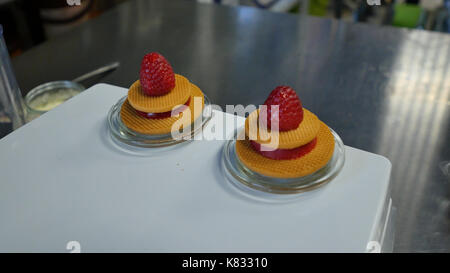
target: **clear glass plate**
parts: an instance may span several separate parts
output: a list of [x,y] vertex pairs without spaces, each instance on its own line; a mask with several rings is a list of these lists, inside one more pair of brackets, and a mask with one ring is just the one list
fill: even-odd
[[238,188],[248,194],[256,195],[259,197],[274,197],[289,198],[296,194],[312,190],[320,187],[331,181],[340,171],[344,165],[345,157],[345,152],[344,145],[337,133],[330,129],[335,139],[335,146],[333,156],[326,165],[317,171],[309,175],[296,178],[283,179],[265,176],[249,169],[241,162],[237,156],[235,146],[237,134],[242,128],[235,132],[235,138],[226,142],[223,149],[222,159],[222,163],[225,174],[229,181]]
[[121,147],[129,150],[135,153],[141,151],[150,150],[147,148],[159,148],[171,146],[187,141],[187,139],[193,139],[196,134],[201,131],[211,118],[212,114],[210,101],[207,96],[204,96],[204,108],[202,114],[203,115],[197,119],[201,119],[201,122],[194,122],[193,124],[187,132],[183,132],[179,137],[173,139],[172,134],[148,135],[136,132],[126,127],[122,121],[120,115],[120,110],[127,97],[125,96],[114,105],[113,105],[108,114],[108,125],[111,136],[115,142],[117,144]]

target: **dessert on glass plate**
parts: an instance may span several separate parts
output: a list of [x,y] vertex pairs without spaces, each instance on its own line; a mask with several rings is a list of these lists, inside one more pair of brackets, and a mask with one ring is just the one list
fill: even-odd
[[130,145],[147,148],[167,146],[179,143],[194,136],[211,118],[211,113],[204,108],[210,104],[208,99],[198,87],[183,76],[174,73],[171,64],[159,53],[152,52],[144,56],[141,65],[139,79],[132,84],[128,91],[128,95],[122,98],[110,111],[108,118],[110,130],[114,139]]
[[325,184],[334,178],[343,167],[344,159],[344,146],[339,136],[315,115],[303,107],[301,102],[295,91],[290,86],[279,86],[272,91],[263,106],[253,112],[246,118],[244,128],[236,130],[235,139],[227,142],[224,147],[223,164],[228,178],[240,188],[252,193],[265,192],[276,194],[293,194],[311,190]]

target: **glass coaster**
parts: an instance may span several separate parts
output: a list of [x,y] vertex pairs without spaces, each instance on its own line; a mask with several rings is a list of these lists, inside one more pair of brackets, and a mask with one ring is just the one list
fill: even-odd
[[238,132],[243,129],[235,130],[234,139],[227,141],[224,146],[222,157],[222,163],[225,174],[229,181],[238,188],[248,194],[255,195],[258,197],[279,198],[283,198],[287,199],[291,198],[297,194],[313,190],[322,186],[331,181],[340,171],[344,165],[345,157],[344,145],[337,133],[330,129],[335,139],[335,144],[333,156],[326,165],[317,171],[309,175],[296,178],[283,179],[266,176],[253,171],[246,167],[239,159],[236,153],[235,145]]
[[187,132],[180,133],[178,138],[174,139],[170,133],[166,134],[152,135],[141,134],[130,129],[122,122],[120,115],[120,110],[127,97],[126,95],[118,101],[115,105],[113,105],[108,114],[108,122],[109,130],[114,141],[123,148],[128,149],[134,153],[146,150],[149,148],[160,148],[170,146],[184,142],[188,139],[192,140],[197,133],[202,131],[204,127],[212,117],[212,113],[210,101],[206,95],[204,97],[204,106],[202,114],[191,126]]

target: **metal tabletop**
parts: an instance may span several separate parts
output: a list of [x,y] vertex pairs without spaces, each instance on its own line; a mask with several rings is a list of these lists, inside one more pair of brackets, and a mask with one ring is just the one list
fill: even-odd
[[383,155],[390,159],[393,165],[391,182],[393,202],[397,209],[395,251],[432,252],[450,252],[450,115],[450,35],[437,33],[348,23],[328,19],[272,13],[245,7],[232,8],[205,4],[197,4],[192,1],[139,1],[127,2],[57,38],[49,41],[12,60],[21,90],[26,91],[41,83],[54,80],[71,79],[97,67],[112,61],[120,61],[121,67],[101,81],[126,87],[138,78],[139,65],[143,54],[153,51],[161,52],[171,63],[176,73],[183,74],[196,84],[217,104],[223,107],[228,104],[262,104],[269,92],[278,85],[289,85],[296,89],[305,107],[314,112],[340,135],[346,145]]

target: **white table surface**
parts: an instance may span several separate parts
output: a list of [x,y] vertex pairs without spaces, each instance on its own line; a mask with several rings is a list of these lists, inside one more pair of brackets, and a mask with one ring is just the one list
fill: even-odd
[[[369,241],[379,239],[384,225],[383,215],[386,211],[391,164],[386,158],[346,146],[346,162],[340,174],[327,185],[294,201],[278,203],[258,201],[242,194],[224,177],[220,162],[223,141],[194,141],[173,150],[151,156],[136,156],[119,150],[111,140],[106,123],[106,116],[111,106],[126,93],[126,89],[100,83],[0,140],[0,252],[68,252],[66,246],[69,241],[80,242],[82,252],[281,252],[365,252]],[[227,123],[236,118],[241,126],[244,119],[226,114]],[[222,118],[223,112],[215,112],[214,118]]]

